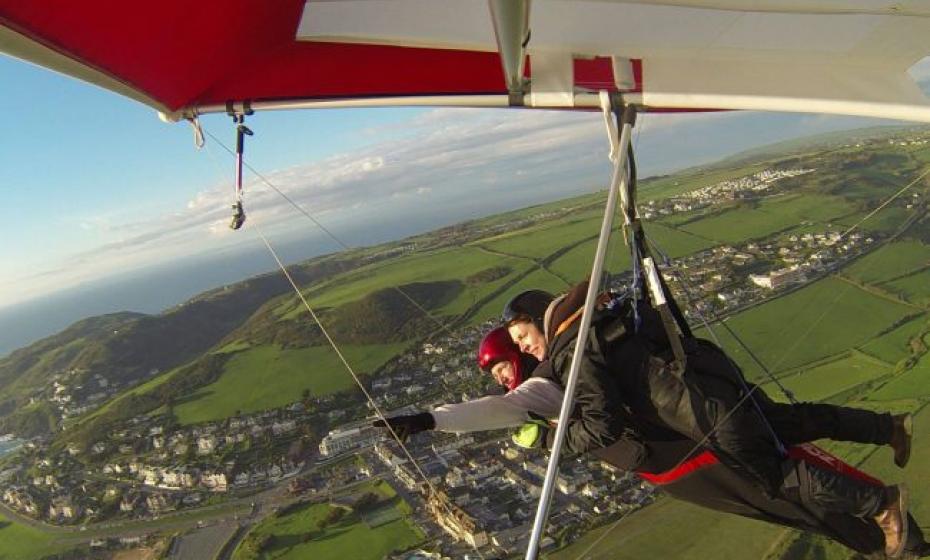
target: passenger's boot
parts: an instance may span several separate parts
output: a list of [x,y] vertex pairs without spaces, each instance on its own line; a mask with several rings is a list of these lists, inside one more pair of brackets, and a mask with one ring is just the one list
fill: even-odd
[[885,553],[888,558],[899,558],[903,552],[907,539],[908,519],[907,515],[908,503],[908,492],[904,484],[885,487],[887,497],[884,508],[875,515],[874,519],[885,535]]

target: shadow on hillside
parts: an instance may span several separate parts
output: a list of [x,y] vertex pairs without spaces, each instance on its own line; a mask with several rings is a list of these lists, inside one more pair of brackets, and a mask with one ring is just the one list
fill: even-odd
[[201,390],[177,398],[174,402],[174,406],[182,405],[186,403],[197,401],[204,398],[208,397],[214,394],[214,391],[210,390]]

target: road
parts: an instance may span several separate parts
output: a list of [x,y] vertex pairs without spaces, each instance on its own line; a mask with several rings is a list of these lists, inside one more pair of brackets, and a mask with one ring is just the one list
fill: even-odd
[[167,558],[173,560],[203,560],[213,558],[238,528],[238,522],[227,519],[193,531],[178,538],[172,552]]
[[0,513],[11,520],[28,526],[53,536],[56,543],[67,545],[77,545],[96,538],[143,535],[158,531],[163,532],[181,532],[198,528],[198,523],[206,523],[212,526],[232,523],[234,529],[238,518],[248,516],[252,510],[252,503],[260,504],[259,509],[267,511],[290,500],[284,483],[254,495],[234,499],[224,503],[195,509],[188,509],[161,515],[156,519],[140,519],[115,521],[85,526],[58,526],[45,523],[20,514],[0,503]]

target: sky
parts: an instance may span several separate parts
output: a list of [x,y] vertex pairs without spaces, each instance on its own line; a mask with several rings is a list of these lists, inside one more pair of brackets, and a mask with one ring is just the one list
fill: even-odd
[[[187,123],[164,124],[150,108],[95,87],[0,55],[0,104],[5,108],[0,155],[0,235],[5,241],[0,267],[0,308],[129,273],[189,258],[257,247],[256,226],[277,243],[291,242],[315,227],[291,205],[248,172],[245,187],[246,227],[237,233],[228,229],[233,191],[234,159],[212,138],[198,151]],[[470,217],[604,187],[609,177],[603,122],[597,113],[462,109],[354,109],[257,113],[246,122],[256,135],[247,139],[246,158],[266,178],[341,238],[353,242],[365,242]],[[732,112],[640,116],[635,137],[641,176],[667,172],[715,160],[741,150],[809,134],[888,123],[855,118]],[[226,115],[202,116],[203,127],[226,145],[234,144],[234,126]],[[911,71],[919,79],[930,78],[930,64],[921,63]],[[379,236],[361,235],[366,228],[376,228]],[[319,250],[338,250],[336,243]]]

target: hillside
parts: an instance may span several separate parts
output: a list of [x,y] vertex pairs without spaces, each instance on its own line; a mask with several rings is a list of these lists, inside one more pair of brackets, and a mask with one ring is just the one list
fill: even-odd
[[[73,389],[69,394],[72,402],[105,398],[154,375],[189,362],[202,355],[241,325],[267,301],[291,289],[287,280],[278,273],[253,278],[201,294],[158,315],[149,315],[127,312],[83,319],[57,334],[15,351],[0,362],[0,432],[13,431],[27,435],[35,435],[55,426],[57,419],[46,406],[21,408],[30,402],[48,401],[53,381],[60,381]],[[353,267],[363,257],[344,255],[339,257],[325,256],[291,268],[297,281],[310,282]]]

